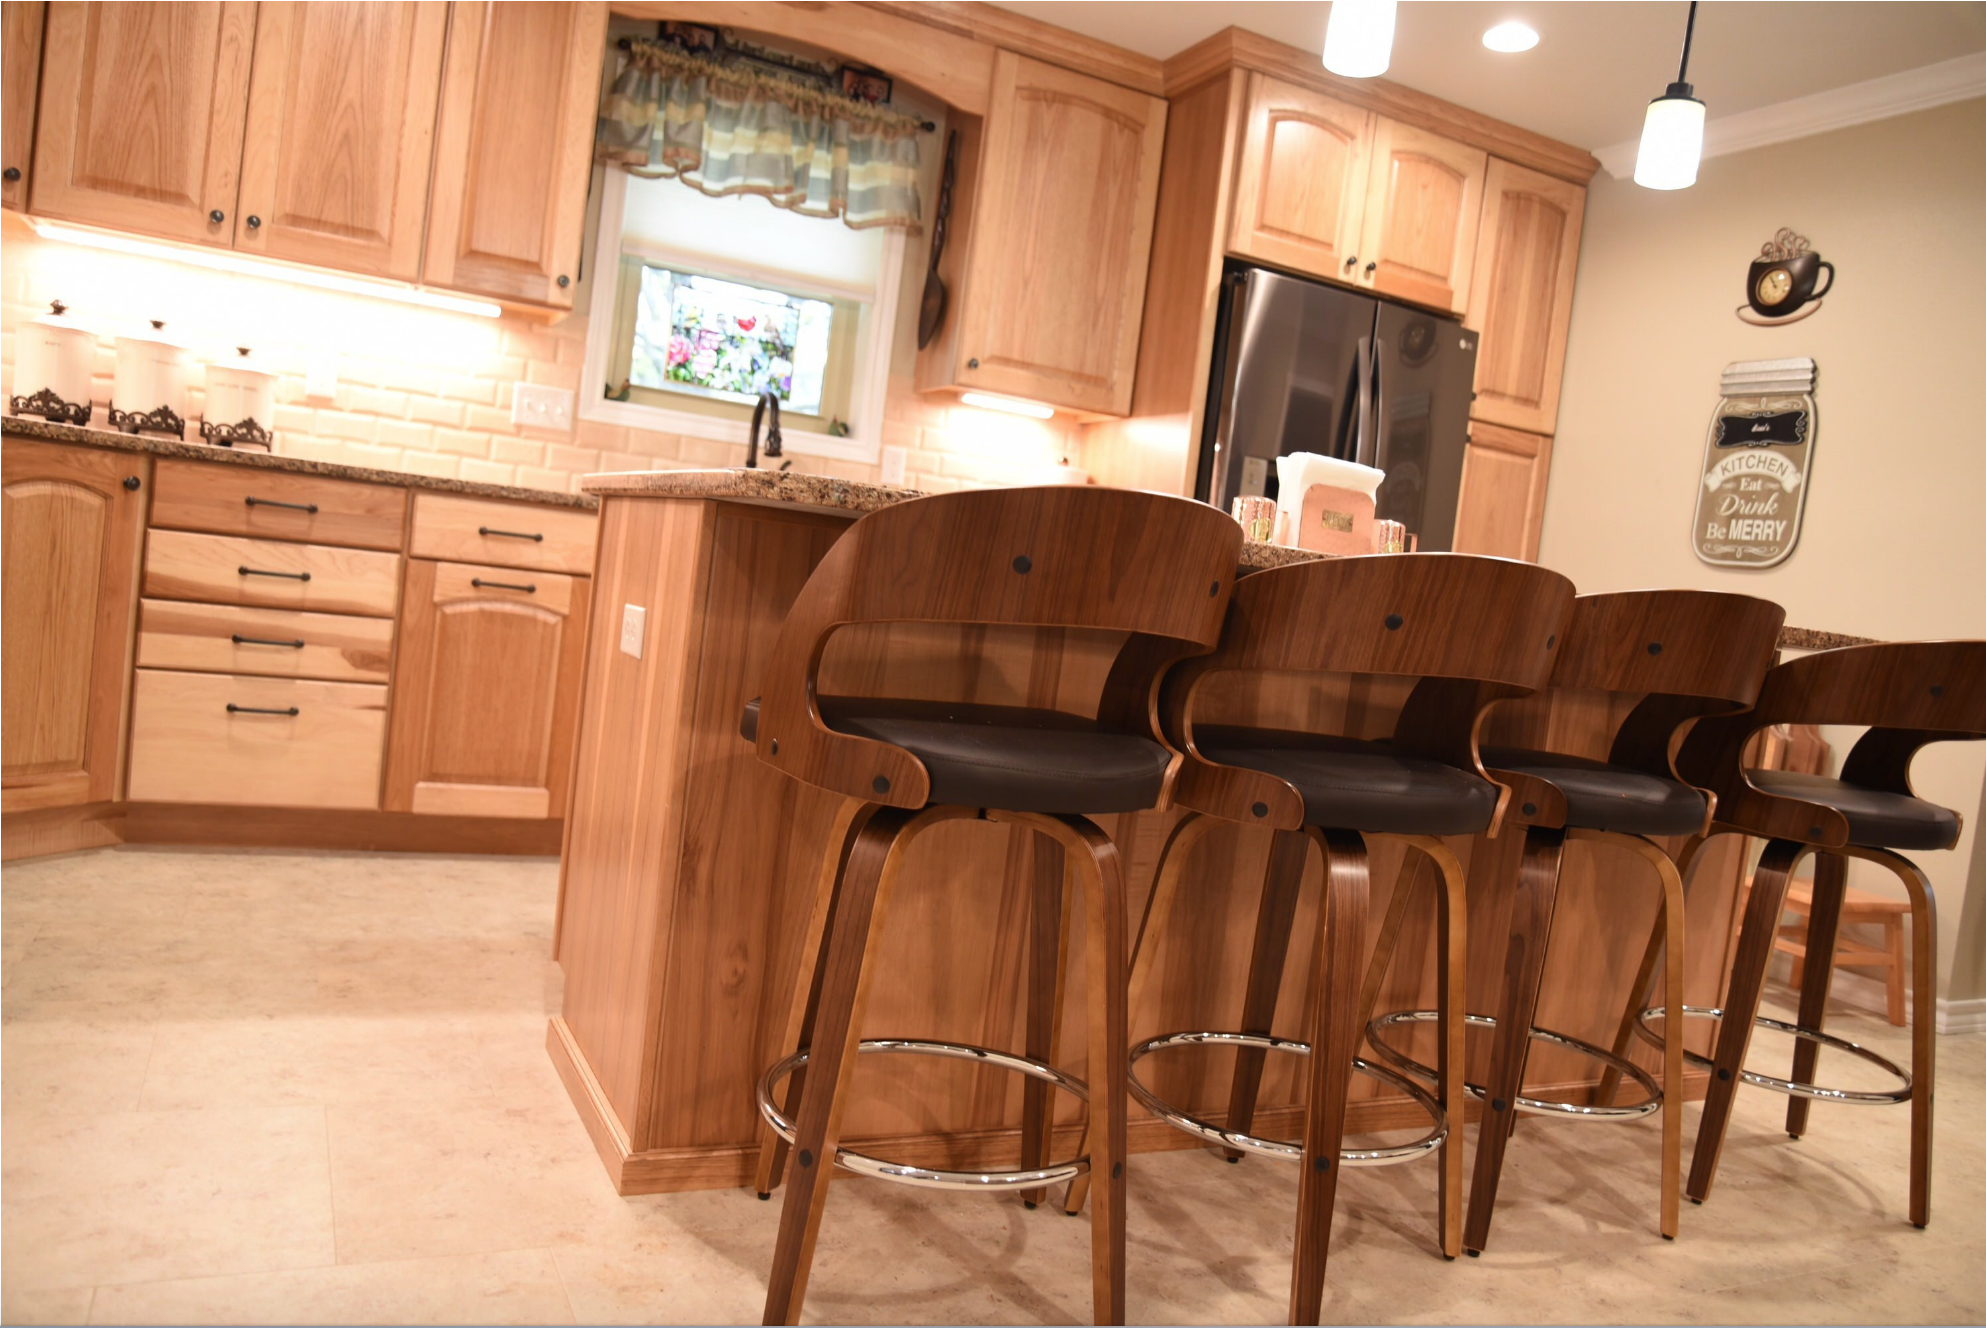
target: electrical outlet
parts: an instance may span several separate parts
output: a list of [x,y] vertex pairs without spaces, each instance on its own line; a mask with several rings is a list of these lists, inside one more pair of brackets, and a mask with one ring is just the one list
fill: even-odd
[[903,486],[906,482],[907,448],[893,446],[885,446],[881,448],[880,466],[882,483],[890,485]]
[[312,353],[307,362],[306,371],[305,396],[307,400],[328,402],[336,399],[339,376],[340,360],[338,352],[329,350]]
[[573,427],[573,393],[566,389],[516,382],[513,389],[512,422],[524,427],[570,433]]
[[646,609],[640,605],[624,604],[619,647],[622,652],[637,659],[642,658],[645,629]]

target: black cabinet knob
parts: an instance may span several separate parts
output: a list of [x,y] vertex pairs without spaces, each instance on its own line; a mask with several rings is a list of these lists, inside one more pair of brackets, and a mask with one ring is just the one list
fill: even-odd
[[1365,265],[1364,270],[1365,274],[1370,275],[1376,271],[1377,264],[1376,261],[1370,261]]
[[225,213],[221,210],[215,209],[210,212],[209,217],[211,223],[219,224],[225,221]]
[[570,277],[562,274],[556,278],[556,284],[561,288],[567,288],[570,284]]
[[137,491],[141,486],[141,482],[137,476],[127,476],[122,482],[124,488],[129,491]]
[[246,224],[250,230],[259,229],[262,223],[259,215],[251,215],[246,218]]
[[967,367],[974,370],[978,369],[980,363],[977,358],[972,358],[968,360]]
[[4,172],[0,172],[0,176],[4,176],[4,180],[9,183],[18,182],[21,178],[21,170],[17,167],[10,166],[5,168]]
[[1346,271],[1351,271],[1356,265],[1358,261],[1357,256],[1353,255],[1346,260],[1344,266]]

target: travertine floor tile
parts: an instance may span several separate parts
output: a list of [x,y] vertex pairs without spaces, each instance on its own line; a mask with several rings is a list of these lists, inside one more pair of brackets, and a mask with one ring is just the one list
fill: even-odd
[[35,1290],[8,1285],[0,1293],[0,1320],[7,1324],[59,1325],[81,1325],[87,1323],[94,1290],[88,1287]]

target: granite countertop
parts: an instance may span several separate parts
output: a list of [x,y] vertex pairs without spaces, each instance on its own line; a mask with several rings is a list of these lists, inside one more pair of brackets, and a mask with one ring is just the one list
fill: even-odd
[[589,510],[597,509],[598,500],[590,495],[550,491],[308,460],[284,455],[146,435],[130,435],[116,430],[82,427],[11,415],[0,417],[0,434],[53,442],[372,483]]
[[[742,468],[593,474],[586,477],[582,487],[586,494],[603,496],[700,498],[778,504],[862,514],[924,495],[904,487],[771,470]],[[1251,570],[1277,568],[1337,556],[1292,547],[1245,540],[1240,565]],[[1782,649],[1810,651],[1873,643],[1872,639],[1791,626],[1782,629],[1779,644]]]

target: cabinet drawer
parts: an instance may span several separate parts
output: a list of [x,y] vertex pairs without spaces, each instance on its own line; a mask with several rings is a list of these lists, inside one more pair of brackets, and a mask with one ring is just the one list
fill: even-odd
[[377,809],[386,727],[386,686],[191,673],[138,668],[135,674],[127,797],[139,801],[356,809]]
[[396,554],[155,529],[148,533],[143,593],[152,597],[391,617],[398,606],[400,557]]
[[141,605],[137,658],[140,667],[342,681],[386,683],[389,679],[394,623],[388,619],[239,606],[147,599]]
[[423,492],[415,495],[409,554],[415,557],[586,574],[590,574],[594,559],[597,519],[594,513],[457,497]]
[[220,464],[181,460],[160,460],[155,474],[151,524],[156,527],[393,551],[402,548],[408,493],[404,489]]

